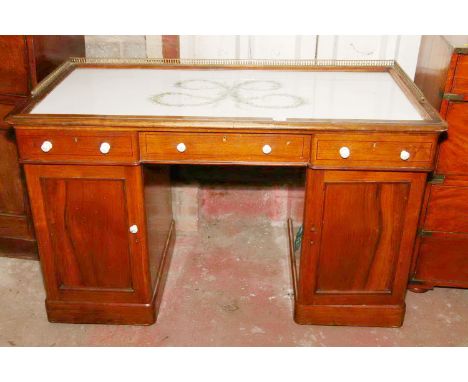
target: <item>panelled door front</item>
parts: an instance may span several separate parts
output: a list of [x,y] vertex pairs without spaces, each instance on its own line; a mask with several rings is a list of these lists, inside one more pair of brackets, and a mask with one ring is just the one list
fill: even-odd
[[48,300],[60,301],[117,302],[125,303],[150,301],[151,295],[148,280],[147,260],[141,168],[137,167],[117,166],[25,165],[25,169],[31,202]]
[[307,206],[305,211],[303,249],[301,260],[299,298],[300,304],[345,304],[397,304],[401,302],[406,288],[414,239],[416,234],[418,218],[426,175],[421,173],[311,170],[307,170]]

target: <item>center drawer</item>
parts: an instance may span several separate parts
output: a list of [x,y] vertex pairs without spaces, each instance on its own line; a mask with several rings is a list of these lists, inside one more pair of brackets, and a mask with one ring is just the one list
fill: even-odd
[[243,134],[183,133],[140,133],[140,147],[141,159],[145,161],[203,163],[235,163],[243,162],[265,164],[285,163],[298,164],[308,163],[309,158],[310,140],[309,136],[294,135],[260,134]]

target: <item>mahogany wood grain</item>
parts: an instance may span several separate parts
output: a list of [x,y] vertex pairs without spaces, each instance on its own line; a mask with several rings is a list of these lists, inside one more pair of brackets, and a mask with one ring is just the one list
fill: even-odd
[[[459,55],[452,53],[449,65],[447,69],[447,73],[444,86],[440,93],[441,98],[446,94],[450,94],[452,91],[455,75],[459,58]],[[442,117],[446,119],[447,110],[449,105],[452,101],[443,97],[440,107],[440,113]]]
[[14,132],[12,129],[0,129],[0,149],[1,147],[0,174],[1,183],[0,192],[0,214],[4,213],[23,214],[25,213],[25,202],[23,196],[23,188],[20,167],[18,163],[18,155]]
[[28,240],[32,240],[34,237],[29,224],[27,216],[22,214],[6,213],[2,213],[0,216],[0,237],[22,239]]
[[[468,233],[468,176],[464,179],[460,179],[456,182],[438,185],[431,185],[427,211],[424,223],[424,230],[433,231]],[[468,246],[467,248],[467,256],[468,254]]]
[[4,119],[15,107],[15,105],[13,104],[1,104],[0,102],[0,130],[3,129],[11,129],[11,126],[4,121]]
[[419,253],[418,261],[415,273],[412,280],[411,287],[422,287],[422,289],[429,289],[435,286],[441,285],[451,287],[468,288],[468,233],[454,233],[434,232],[429,236],[422,238]]
[[435,109],[439,110],[442,100],[441,96],[446,82],[447,72],[447,67],[452,55],[452,51],[442,36],[422,36],[421,39],[416,72],[414,81],[424,94],[426,98]]
[[[253,134],[193,134],[141,133],[140,138],[140,146],[142,161],[189,163],[201,163],[205,162],[214,163],[223,162],[228,163],[237,162],[274,164],[275,163],[295,163],[306,164],[309,160],[310,137],[306,136],[295,135]],[[272,151],[268,154],[262,153],[263,145],[269,145]],[[187,149],[183,152],[179,152],[176,146],[183,142]]]
[[[339,293],[374,292],[391,293],[399,251],[399,242],[402,236],[405,210],[410,187],[409,183],[361,183],[357,182],[345,185],[341,183],[331,183],[326,185],[326,194],[323,207],[324,211],[322,233],[318,264],[319,272],[316,284],[316,293]],[[349,225],[342,234],[336,232],[342,221]]]
[[[31,204],[44,272],[48,287],[48,299],[53,300],[106,301],[110,298],[115,302],[146,302],[151,294],[148,285],[148,270],[145,266],[146,252],[145,223],[140,209],[143,199],[140,167],[100,166],[81,166],[25,165],[29,193],[36,196]],[[129,232],[129,227],[134,224],[140,228],[136,235]]]
[[33,86],[34,86],[41,81],[57,67],[70,57],[85,57],[85,40],[83,35],[68,35],[64,36],[56,35],[41,35],[39,36],[28,36],[28,41],[32,48],[34,56],[35,69],[33,79]]
[[[315,170],[308,169],[303,243],[301,259],[298,304],[320,306],[324,309],[335,310],[327,324],[334,325],[337,316],[341,318],[341,324],[347,320],[349,308],[353,304],[352,310],[367,309],[371,306],[384,314],[388,306],[387,319],[395,326],[401,325],[403,316],[395,317],[395,310],[404,314],[404,299],[408,278],[411,257],[425,181],[425,174],[418,173]],[[316,308],[303,308],[299,315],[301,322],[314,323]],[[366,325],[373,325],[373,317],[367,317]],[[374,318],[376,327],[382,323],[381,318]],[[323,320],[319,319],[318,324],[324,324]],[[341,307],[343,316],[339,316]],[[349,324],[354,324],[351,318]]]
[[468,174],[468,102],[450,102],[447,108],[446,118],[450,128],[447,139],[441,142],[438,157],[438,161],[436,170],[438,173],[455,175],[456,174]]
[[467,214],[468,176],[448,176],[442,184],[429,185],[426,191],[426,201],[424,205],[426,208],[421,215],[420,228],[425,234],[416,242],[414,260],[409,287],[412,292],[424,292],[436,286],[442,286],[468,288],[468,278],[466,274],[466,264],[468,260],[468,242],[466,238],[468,233]]
[[25,36],[13,36],[0,36],[0,93],[4,94],[28,96],[31,87],[31,83],[29,75],[29,68],[28,51]]
[[17,253],[19,257],[37,258],[37,251],[33,233],[28,202],[24,182],[24,176],[19,166],[14,133],[10,126],[4,120],[5,115],[25,103],[33,87],[60,64],[71,56],[84,55],[84,36],[13,36],[0,36],[0,177],[1,181],[0,194],[0,219],[2,227],[0,231],[0,241],[2,245],[2,253],[10,257]]
[[[20,152],[20,157],[23,162],[33,161],[36,162],[56,162],[75,163],[79,162],[116,163],[133,163],[138,162],[139,157],[138,138],[138,133],[112,131],[114,132],[98,131],[84,131],[74,130],[70,131],[52,130],[18,130],[17,135],[18,145]],[[49,152],[43,152],[40,147],[44,141],[48,141],[52,143],[53,147]],[[105,142],[110,143],[110,151],[106,154],[100,153],[100,145]]]
[[468,55],[460,54],[458,58],[456,69],[452,86],[452,93],[458,94],[463,96],[465,101],[468,101]]
[[324,325],[336,325],[357,326],[380,327],[401,327],[403,323],[406,308],[405,304],[401,305],[309,305],[301,304],[296,301],[294,311],[294,321],[299,324]]
[[[312,150],[312,164],[318,168],[390,168],[415,171],[420,170],[428,170],[432,168],[437,144],[437,135],[431,135],[365,134],[366,135],[352,134],[318,134],[313,137]],[[342,158],[339,151],[341,147],[347,147],[350,151],[350,157]],[[403,150],[410,152],[409,160],[401,160],[400,155]]]
[[39,260],[37,253],[38,252],[36,240],[34,239],[22,239],[16,238],[0,237],[0,251],[2,254],[2,256],[14,258],[24,259],[31,260]]
[[[31,249],[35,252],[35,246],[28,245],[28,242],[34,239],[31,223],[28,217],[28,206],[25,192],[23,188],[22,171],[18,162],[18,155],[14,131],[10,128],[6,128],[2,118],[14,108],[14,104],[0,104],[0,196],[0,238],[7,238],[10,240],[3,240],[2,253],[14,253],[18,252],[18,247],[24,251]],[[29,257],[35,257],[32,251]],[[29,256],[22,253],[21,257]],[[17,244],[12,238],[18,240]]]
[[[446,97],[434,107],[440,105],[441,115],[447,119],[449,129],[441,143],[436,160],[436,173],[443,177],[439,184],[428,184],[419,227],[421,235],[416,242],[409,289],[416,292],[424,292],[436,286],[468,287],[468,277],[466,273],[468,257],[468,243],[465,237],[468,230],[468,148],[468,108],[467,104],[468,72],[468,56],[457,48],[458,44],[465,45],[468,41],[467,36],[431,36],[422,40],[429,42],[422,44],[425,54],[420,54],[415,80],[429,99],[441,98],[445,94],[455,94],[458,101],[451,100]],[[441,48],[431,51],[430,44]]]

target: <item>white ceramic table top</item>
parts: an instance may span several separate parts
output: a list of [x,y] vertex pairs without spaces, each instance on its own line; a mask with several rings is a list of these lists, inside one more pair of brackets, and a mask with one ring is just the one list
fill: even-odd
[[32,110],[31,114],[80,114],[103,115],[168,116],[210,117],[240,117],[271,118],[282,121],[287,118],[332,119],[419,120],[423,119],[390,75],[386,72],[330,72],[258,70],[219,70],[113,69],[77,68]]

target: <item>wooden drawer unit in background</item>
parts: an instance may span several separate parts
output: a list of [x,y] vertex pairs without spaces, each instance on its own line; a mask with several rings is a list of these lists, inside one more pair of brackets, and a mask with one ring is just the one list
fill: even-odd
[[15,107],[13,104],[0,104],[0,179],[0,249],[8,250],[10,245],[16,245],[18,250],[29,249],[33,246],[33,235],[29,220],[26,212],[27,210],[26,196],[23,192],[23,188],[22,171],[18,162],[18,156],[14,132],[2,119]]
[[180,133],[172,134],[162,133],[140,133],[140,140],[141,160],[155,161],[167,163],[176,162],[199,163],[221,163],[240,162],[244,161],[251,164],[291,164],[304,165],[309,162],[310,137],[299,135],[265,134],[240,134]]
[[355,134],[319,134],[313,137],[311,164],[317,168],[368,168],[410,170],[426,170],[432,168],[437,142],[437,135],[403,135],[367,134],[363,135]]
[[20,157],[23,162],[41,162],[80,163],[95,162],[104,164],[121,163],[137,163],[139,159],[138,136],[136,132],[95,131],[79,131],[67,130],[63,131],[46,129],[44,130],[17,130],[17,138]]
[[4,117],[16,107],[26,102],[34,86],[70,56],[83,56],[85,52],[84,36],[0,36],[0,177],[1,181],[0,194],[0,255],[37,258],[37,250],[31,223],[28,200],[25,189],[23,172],[19,165],[14,132],[12,128],[4,122]]
[[415,81],[427,98],[441,113],[448,123],[448,132],[441,142],[436,161],[436,170],[428,184],[419,227],[420,236],[415,251],[410,289],[421,293],[435,286],[460,287],[468,288],[468,96],[468,36],[424,36],[422,41]]
[[452,176],[445,179],[443,184],[431,184],[427,192],[427,207],[421,223],[419,251],[411,284],[413,289],[427,290],[431,286],[445,286],[468,287],[468,177],[460,177]]

